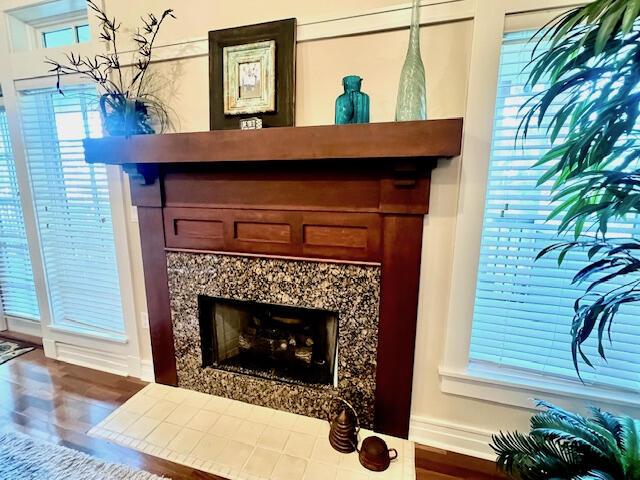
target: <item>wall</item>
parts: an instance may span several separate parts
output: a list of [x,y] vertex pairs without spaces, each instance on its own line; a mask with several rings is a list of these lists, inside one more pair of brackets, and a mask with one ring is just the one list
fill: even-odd
[[[527,424],[530,411],[444,394],[440,391],[438,370],[442,357],[448,304],[461,158],[441,162],[433,177],[430,212],[425,222],[422,272],[412,411],[412,435],[415,439],[476,454],[488,453],[487,442],[489,434],[499,429],[524,428]],[[333,102],[341,90],[340,81],[345,74],[357,74],[364,78],[363,88],[372,98],[371,121],[393,121],[399,76],[407,46],[408,30],[398,30],[300,42],[297,51],[297,126],[333,123]],[[430,118],[464,116],[473,27],[473,20],[425,26],[421,30],[422,52],[428,78],[428,113]],[[303,24],[318,15],[343,16],[357,8],[358,1],[302,2],[279,0],[270,2],[267,10],[258,0],[244,5],[242,17],[232,6],[235,2],[217,2],[215,7],[205,7],[211,2],[192,2],[203,8],[174,6],[177,20],[168,24],[162,36],[162,44],[177,42],[190,38],[205,38],[208,29],[294,16]],[[175,127],[179,131],[208,130],[208,60],[206,56],[156,63],[154,70],[158,83],[170,86],[157,92],[169,102],[179,120]],[[109,12],[130,25],[150,7],[157,12],[172,2],[136,2],[135,8],[120,0],[108,0]],[[383,7],[393,1],[369,0],[366,8]],[[132,231],[132,244],[137,249],[137,233]],[[138,301],[143,305],[143,289],[138,289]],[[141,273],[137,267],[137,285],[141,282]],[[134,251],[132,256],[139,259],[139,251]]]
[[[371,122],[393,121],[394,117],[397,88],[408,40],[408,31],[403,29],[378,33],[302,42],[297,46],[297,61],[296,122],[297,126],[332,124],[335,98],[341,93],[341,80],[343,76],[355,73],[364,78],[363,88],[371,97]],[[428,74],[428,113],[431,119],[464,116],[468,66],[473,24],[470,20],[425,27],[421,31],[424,59]],[[208,87],[208,59],[205,55],[191,58],[160,62],[153,65],[152,71],[158,95],[171,107],[174,120],[173,129],[181,132],[209,130]],[[191,5],[189,9],[181,10],[179,6],[174,6],[177,20],[167,23],[168,29],[161,34],[161,45],[183,41],[187,38],[206,38],[207,30],[232,25],[236,22],[235,12],[228,18],[219,14],[213,17],[209,27],[199,14],[195,20]],[[432,194],[433,199],[443,196],[442,204],[445,211],[440,213],[434,204],[432,216],[449,217],[450,221],[443,229],[452,229],[452,207],[457,196],[458,159],[443,162],[434,175]],[[130,242],[136,288],[136,304],[139,312],[146,308],[137,222],[129,221]],[[119,19],[130,28],[145,11],[145,7],[136,4],[136,10],[128,10],[128,4],[120,0],[107,0],[108,14]],[[294,12],[301,3],[288,1],[268,2],[283,12],[282,17],[297,15],[300,23],[304,21],[306,14]],[[321,2],[333,5],[334,15],[340,16],[335,7],[345,8],[357,2]],[[245,24],[273,18],[270,11],[248,19]],[[445,261],[441,267],[442,273],[434,271],[433,278],[440,278],[447,275],[450,262]],[[149,344],[143,341],[143,358],[150,358]],[[148,11],[161,12],[163,7],[154,1]],[[421,372],[428,368],[422,364],[416,364],[416,371]],[[426,340],[418,338],[419,351]],[[422,312],[420,322],[428,316],[429,312]],[[428,367],[437,374],[437,364]],[[148,339],[148,330],[141,332]],[[192,28],[192,20],[199,29]],[[386,3],[381,0],[372,5]],[[434,243],[442,244],[437,237]]]

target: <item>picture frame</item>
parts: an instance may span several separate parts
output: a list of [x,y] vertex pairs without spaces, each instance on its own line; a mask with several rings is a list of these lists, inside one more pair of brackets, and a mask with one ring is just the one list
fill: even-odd
[[275,54],[276,48],[274,40],[232,46],[223,48],[223,77],[224,111],[225,115],[241,115],[271,112],[275,111]]
[[210,130],[229,129],[239,129],[241,120],[252,117],[260,118],[264,127],[294,126],[295,120],[295,72],[296,18],[213,31],[209,32]]

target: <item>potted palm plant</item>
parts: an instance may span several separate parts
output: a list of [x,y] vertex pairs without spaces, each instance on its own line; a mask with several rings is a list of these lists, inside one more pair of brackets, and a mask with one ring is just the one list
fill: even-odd
[[152,13],[142,18],[143,26],[132,37],[137,47],[131,67],[127,69],[121,62],[118,47],[117,36],[121,26],[114,17],[110,19],[102,9],[91,0],[87,0],[87,6],[95,15],[99,22],[99,38],[108,44],[110,52],[89,57],[85,57],[70,53],[66,55],[67,63],[65,64],[47,58],[47,63],[52,67],[50,71],[57,75],[57,88],[62,93],[61,76],[68,74],[77,74],[87,78],[96,83],[101,94],[99,104],[105,130],[111,135],[156,134],[156,126],[162,132],[168,124],[169,120],[166,107],[153,93],[150,88],[148,71],[151,61],[155,41],[162,25],[167,18],[175,18],[172,10],[166,10],[158,17]]
[[531,417],[531,430],[529,434],[513,433],[502,433],[493,437],[493,447],[498,455],[497,462],[499,467],[512,478],[523,480],[573,479],[578,480],[636,480],[640,478],[640,422],[627,417],[618,417],[593,407],[591,418],[572,413],[544,402],[538,402],[545,410]]
[[[596,335],[599,355],[606,360],[606,340],[619,309],[626,304],[640,301],[640,238],[609,238],[608,224],[640,213],[640,0],[597,0],[562,15],[540,30],[534,37],[538,42],[531,63],[530,88],[541,83],[548,85],[525,105],[519,136],[525,140],[530,131],[548,125],[547,134],[553,146],[537,163],[548,167],[537,185],[552,183],[553,199],[558,204],[550,216],[558,221],[559,241],[542,250],[537,257],[556,254],[560,267],[569,251],[582,251],[589,263],[575,275],[573,282],[586,284],[585,292],[575,303],[571,329],[571,349],[575,370],[580,375],[579,359],[591,367],[592,362],[581,346],[590,338]],[[590,419],[541,402],[544,411],[532,416],[530,433],[502,433],[494,437],[492,446],[498,455],[498,464],[510,477],[526,480],[559,478],[605,480],[640,479],[640,423],[628,417],[618,417],[594,408]]]

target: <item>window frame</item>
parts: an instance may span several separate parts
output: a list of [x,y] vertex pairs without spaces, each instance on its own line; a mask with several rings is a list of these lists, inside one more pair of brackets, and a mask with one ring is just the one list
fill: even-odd
[[[54,331],[74,333],[118,343],[126,343],[128,339],[127,334],[126,322],[124,318],[125,312],[124,300],[120,291],[120,297],[123,325],[123,332],[104,330],[100,327],[91,328],[88,324],[70,317],[55,318],[52,307],[54,303],[51,295],[54,290],[52,278],[47,271],[47,257],[43,254],[47,244],[46,236],[42,231],[42,224],[38,217],[40,213],[38,209],[39,196],[35,180],[30,176],[30,191],[33,198],[34,217],[38,223],[39,241],[39,247],[42,253],[45,277],[43,281],[47,289],[49,307],[48,324],[49,329]],[[116,246],[117,228],[113,221],[114,197],[111,184],[114,180],[106,170],[107,189],[109,193],[109,209],[111,213],[111,222],[113,230],[114,250]],[[23,91],[39,91],[43,89],[55,92],[55,86],[48,81],[41,85],[31,86],[33,82],[28,85],[21,82],[16,88],[19,98]],[[36,166],[30,163],[28,149],[25,155],[28,172],[42,174],[41,166]],[[66,82],[68,88],[72,85],[87,86],[91,90],[95,90],[95,86],[85,80],[78,79],[78,81]],[[114,251],[119,288],[123,289],[118,261],[118,250]],[[23,123],[21,127],[25,148],[28,144],[27,133]],[[64,162],[60,161],[59,168],[64,169]],[[24,105],[19,101],[18,105],[22,111]],[[54,222],[61,221],[63,217],[58,217]],[[45,195],[52,194],[49,190]]]
[[[77,364],[120,375],[139,377],[147,381],[154,381],[153,368],[148,347],[148,323],[145,300],[136,298],[142,278],[136,276],[140,269],[138,263],[131,258],[136,249],[130,244],[137,231],[137,218],[135,207],[130,207],[128,181],[124,173],[116,166],[108,166],[107,171],[116,251],[116,255],[125,325],[125,334],[121,339],[103,338],[93,332],[67,331],[51,328],[51,312],[40,245],[40,240],[23,140],[22,119],[19,102],[19,91],[25,89],[52,87],[56,84],[56,77],[47,73],[43,63],[46,50],[38,49],[33,27],[29,26],[28,37],[29,49],[14,50],[9,29],[0,36],[0,84],[4,87],[2,100],[6,108],[20,194],[40,313],[40,323],[18,318],[3,316],[10,330],[42,338],[44,352],[46,357]],[[84,54],[107,53],[106,47],[95,39],[95,34],[89,43],[78,44],[75,48]],[[67,75],[65,79],[65,85],[88,82],[74,75]],[[0,22],[9,26],[10,11],[0,8]],[[96,20],[90,15],[88,23],[92,32],[96,31]],[[52,54],[63,49],[51,49]],[[86,13],[74,17],[87,17]],[[70,14],[63,18],[68,21]]]
[[608,407],[640,408],[640,399],[637,393],[605,387],[584,385],[580,382],[511,369],[469,363],[469,355],[479,258],[492,142],[501,49],[504,32],[541,27],[553,16],[565,9],[589,3],[581,0],[541,0],[533,7],[525,0],[501,0],[494,2],[493,8],[478,9],[475,17],[463,140],[464,150],[460,175],[461,179],[457,213],[451,283],[443,358],[439,370],[441,392],[525,408],[533,408],[533,398],[543,398],[562,405],[578,399]]
[[[0,305],[0,331],[2,331],[7,330],[8,326],[8,320],[6,315],[5,314],[1,304]],[[0,109],[1,109],[5,108],[5,104],[4,97],[1,86],[0,87]]]
[[[22,139],[21,114],[18,95],[22,90],[55,87],[55,76],[14,81],[12,87],[5,97],[5,104],[10,115],[9,124],[14,147],[14,155],[18,174],[29,247],[31,255],[40,312],[40,323],[31,322],[26,319],[4,316],[9,328],[43,338],[45,356],[61,360],[75,358],[76,352],[105,352],[125,361],[127,370],[123,371],[121,366],[106,361],[100,368],[114,373],[152,378],[140,360],[140,336],[135,298],[131,255],[127,230],[129,221],[127,217],[128,201],[125,190],[126,180],[118,167],[112,166],[107,167],[107,175],[119,281],[125,329],[125,334],[118,336],[110,335],[106,336],[96,331],[53,324],[51,306],[43,259],[27,160]],[[86,80],[70,74],[65,80],[66,85],[87,84]]]
[[[43,49],[58,48],[63,48],[87,42],[81,42],[79,38],[78,31],[79,27],[88,27],[91,32],[91,26],[87,17],[75,17],[74,19],[70,19],[48,24],[45,26],[35,28],[35,34],[37,38],[36,46]],[[49,33],[60,32],[69,29],[73,30],[73,43],[62,45],[55,47],[47,47],[46,35]]]
[[[32,233],[28,236],[41,315],[40,322],[43,337],[47,336],[55,341],[64,341],[66,335],[72,335],[89,343],[101,341],[126,346],[127,350],[131,349],[138,350],[139,342],[134,294],[132,266],[127,231],[126,211],[128,203],[123,186],[123,174],[117,166],[107,166],[107,172],[118,275],[121,295],[125,332],[123,335],[104,335],[97,331],[66,325],[54,324],[41,249],[41,241],[37,224],[35,205],[21,130],[19,101],[17,97],[21,91],[55,86],[55,78],[43,78],[15,81],[13,90],[16,96],[11,102],[15,112],[13,128],[20,131],[20,148],[15,155],[16,166],[22,178],[20,188],[23,204],[23,213]],[[87,84],[87,80],[75,75],[70,75],[64,80],[67,85]],[[53,347],[51,342],[45,343],[45,353],[48,354],[47,349]],[[55,354],[51,352],[50,356],[57,358]]]
[[[25,314],[19,316],[14,314],[7,313],[4,309],[3,303],[0,299],[0,330],[6,330],[12,323],[19,322],[25,322],[30,325],[39,325],[41,314],[37,288],[35,280],[35,275],[33,269],[33,262],[31,259],[31,245],[26,233],[27,229],[27,225],[25,217],[24,206],[22,198],[22,194],[18,177],[17,166],[15,160],[15,152],[10,137],[9,139],[13,158],[14,168],[14,172],[16,179],[16,186],[19,198],[18,199],[22,216],[23,226],[25,230],[25,237],[27,244],[27,251],[31,267],[31,271],[34,287],[38,313],[36,316]],[[11,136],[10,132],[9,115],[6,108],[4,98],[0,94],[0,111],[3,111],[7,117],[7,126],[9,137]]]

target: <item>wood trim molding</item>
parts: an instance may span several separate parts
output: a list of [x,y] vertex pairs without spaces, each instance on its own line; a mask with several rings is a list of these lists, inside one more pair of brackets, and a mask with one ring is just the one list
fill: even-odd
[[3,316],[6,320],[7,330],[11,332],[28,335],[36,337],[42,337],[42,327],[39,321],[32,321],[21,318],[8,316]]
[[[297,43],[356,35],[363,35],[398,29],[409,28],[411,3],[405,2],[386,7],[356,11],[338,17],[304,18],[299,19],[297,31]],[[432,25],[474,19],[477,0],[422,0],[421,12],[422,26]],[[55,78],[45,68],[45,57],[57,54],[41,50],[11,52],[7,49],[6,55],[13,68],[12,81],[40,77]],[[208,56],[208,39],[204,36],[200,38],[183,38],[167,44],[158,44],[154,49],[153,63],[188,59]],[[76,51],[90,56],[97,52],[103,51],[103,47],[97,41],[75,46]],[[134,65],[134,51],[121,52],[121,65],[126,66]],[[220,28],[232,27],[235,25],[219,25]],[[3,14],[0,9],[0,21]],[[0,59],[3,53],[0,49]]]
[[[409,427],[409,413],[411,406],[411,398],[416,331],[416,325],[420,276],[420,264],[422,244],[423,216],[384,215],[383,220],[382,238],[383,244],[381,286],[380,321],[378,329],[378,354],[376,388],[375,421],[376,429],[400,437],[406,437]],[[415,321],[405,321],[410,318]]]
[[[363,35],[398,29],[408,28],[410,24],[410,17],[411,3],[406,2],[382,8],[365,10],[336,17],[329,17],[305,19],[299,19],[297,30],[297,44],[326,39],[357,35]],[[474,19],[477,0],[422,0],[421,13],[421,26],[426,26]],[[208,56],[208,39],[203,37],[186,39],[168,44],[155,46],[153,63],[167,61]],[[133,60],[132,52],[125,52],[122,65],[133,65]]]
[[156,382],[171,385],[177,385],[177,377],[169,295],[167,266],[166,262],[163,214],[161,208],[149,207],[138,207],[138,214],[141,237],[141,246],[144,269],[145,285],[154,368]]
[[[298,24],[297,38],[300,43],[357,35],[364,35],[393,30],[409,28],[411,3],[406,2],[377,9],[355,12],[337,17],[301,18]],[[479,0],[422,0],[421,12],[422,26],[443,24],[475,19]],[[155,47],[152,63],[180,60],[208,56],[208,39],[204,37],[198,38],[183,38],[164,45],[160,44]],[[13,68],[12,80],[17,80],[48,76],[54,78],[44,67],[45,57],[51,53],[40,50],[9,53],[7,49],[7,57]],[[529,13],[544,10],[560,8],[568,8],[588,3],[584,0],[539,0],[535,3],[528,0],[505,0],[507,14]],[[97,41],[84,45],[77,45],[76,48],[89,55],[102,49]],[[123,52],[121,61],[124,66],[134,65],[133,51]]]
[[411,416],[409,439],[418,443],[445,450],[488,460],[495,461],[496,455],[490,447],[492,435],[498,432],[489,431],[443,421],[422,416]]

